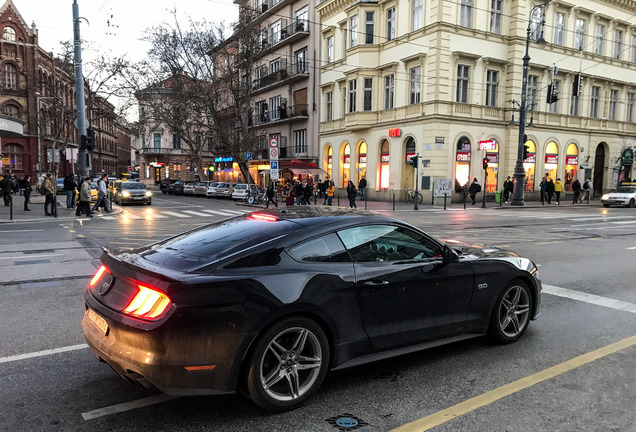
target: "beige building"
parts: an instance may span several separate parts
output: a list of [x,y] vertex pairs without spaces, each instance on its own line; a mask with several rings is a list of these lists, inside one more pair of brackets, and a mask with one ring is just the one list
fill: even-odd
[[[568,189],[575,178],[592,178],[596,194],[614,187],[620,178],[632,176],[632,166],[623,166],[621,156],[624,149],[636,147],[635,105],[636,85],[636,1],[600,1],[552,2],[543,8],[528,0],[459,0],[455,2],[439,0],[399,0],[359,2],[340,0],[327,0],[316,6],[321,24],[321,77],[320,166],[329,172],[339,188],[366,175],[370,198],[404,197],[405,190],[415,187],[415,169],[408,163],[411,155],[421,155],[419,187],[429,203],[435,179],[450,179],[458,187],[475,177],[484,182],[483,158],[489,161],[486,191],[500,191],[507,176],[512,176],[518,152],[520,103],[527,28],[531,28],[527,90],[528,113],[526,124],[528,155],[524,162],[526,199],[536,199],[542,176],[561,178]],[[573,95],[573,83],[578,73],[583,77],[580,96]],[[548,88],[558,91],[558,101],[547,103]],[[453,200],[461,199],[462,193],[453,193]],[[543,29],[544,43],[537,43]]]

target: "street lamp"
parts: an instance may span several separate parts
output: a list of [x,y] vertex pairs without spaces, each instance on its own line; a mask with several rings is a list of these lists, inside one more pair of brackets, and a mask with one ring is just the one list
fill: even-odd
[[42,162],[41,141],[41,129],[40,116],[41,106],[40,99],[53,99],[53,97],[49,97],[41,96],[39,92],[35,92],[36,98],[37,118],[36,122],[37,124],[37,128],[38,160],[37,168],[36,170],[37,180],[39,183],[43,166]]
[[541,33],[536,43],[545,43],[543,36],[543,30],[545,22],[544,15],[544,8],[546,4],[536,5],[531,9],[527,28],[525,54],[523,58],[523,65],[522,88],[521,101],[519,119],[518,153],[514,173],[514,181],[515,183],[511,205],[524,206],[524,183],[525,171],[523,165],[523,154],[525,142],[524,138],[525,134],[525,130],[527,95],[527,86],[528,70],[530,58],[529,53],[529,47],[532,31],[533,18],[536,11],[541,10]]

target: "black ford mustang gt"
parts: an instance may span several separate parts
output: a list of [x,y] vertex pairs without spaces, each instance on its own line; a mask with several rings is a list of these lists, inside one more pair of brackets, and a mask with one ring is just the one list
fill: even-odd
[[509,252],[450,242],[443,243],[398,220],[368,212],[318,207],[296,207],[285,210],[265,211],[214,223],[129,253],[103,253],[100,268],[85,290],[86,313],[82,322],[85,337],[94,354],[126,379],[174,395],[217,394],[244,390],[255,403],[266,409],[280,411],[294,408],[309,398],[320,386],[327,372],[485,334],[502,343],[516,342],[526,330],[530,321],[539,315],[541,286],[534,263]]

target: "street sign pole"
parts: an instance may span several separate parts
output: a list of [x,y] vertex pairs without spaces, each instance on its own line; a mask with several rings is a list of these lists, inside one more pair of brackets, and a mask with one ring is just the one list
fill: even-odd
[[[82,66],[82,53],[80,31],[80,20],[78,2],[74,0],[72,8],[73,14],[74,50],[75,84],[76,90],[77,124],[78,136],[80,141],[80,145],[78,155],[78,172],[81,178],[86,178],[89,174],[89,154],[85,144],[86,130],[85,104],[84,85]],[[84,140],[84,144],[82,146],[82,140]]]

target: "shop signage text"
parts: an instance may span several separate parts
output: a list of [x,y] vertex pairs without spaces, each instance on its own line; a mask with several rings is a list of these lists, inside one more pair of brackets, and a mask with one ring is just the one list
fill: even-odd
[[492,153],[488,154],[487,152],[486,157],[488,160],[489,165],[490,164],[498,164],[498,154],[496,153]]
[[415,152],[407,152],[405,156],[405,161],[406,163],[410,163],[411,162],[411,158],[415,156],[416,155]]
[[578,165],[578,156],[566,156],[566,165]]
[[558,155],[546,155],[545,158],[545,163],[548,164],[558,164]]
[[344,162],[345,164],[349,164],[350,162],[350,155],[345,155],[344,158]]
[[381,157],[381,163],[389,163],[390,159],[390,155],[388,154],[382,154]]
[[366,154],[361,154],[359,157],[359,162],[360,164],[365,163],[365,165],[367,161],[367,157]]
[[622,165],[625,166],[629,166],[633,165],[634,159],[634,154],[632,149],[627,148],[623,151],[622,156]]
[[479,141],[479,150],[496,150],[497,148],[497,141],[493,139],[489,140],[483,141]]
[[456,161],[459,162],[470,162],[470,153],[468,152],[457,152],[456,157]]
[[214,161],[217,162],[233,162],[233,158],[231,157],[216,157]]
[[522,161],[525,163],[536,163],[536,154],[528,154],[528,157]]
[[395,129],[389,129],[388,134],[389,137],[400,137],[401,135],[401,129],[397,128],[393,128]]

